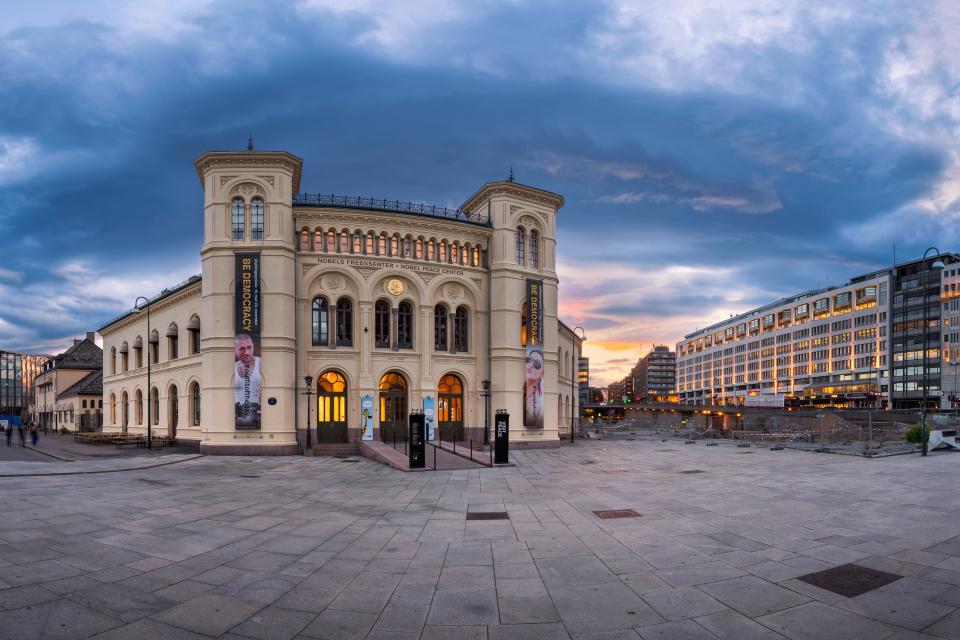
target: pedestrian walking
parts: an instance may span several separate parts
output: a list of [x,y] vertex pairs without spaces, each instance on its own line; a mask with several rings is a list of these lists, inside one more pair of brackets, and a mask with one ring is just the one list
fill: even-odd
[[20,447],[22,448],[26,448],[26,431],[22,422],[18,427],[18,432]]
[[8,423],[5,430],[6,434],[6,443],[8,447],[12,446],[13,427],[12,423]]
[[38,429],[35,423],[31,422],[29,427],[30,431],[31,441],[32,446],[36,447],[38,443],[39,436]]

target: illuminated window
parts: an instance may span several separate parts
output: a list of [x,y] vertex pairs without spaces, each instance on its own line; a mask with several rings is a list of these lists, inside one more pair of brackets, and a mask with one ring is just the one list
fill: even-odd
[[314,244],[313,251],[326,251],[326,247],[324,245],[324,233],[318,229],[314,231]]
[[440,240],[439,257],[439,262],[447,262],[447,245],[445,240]]
[[426,259],[432,261],[436,259],[436,243],[434,239],[430,239],[427,244],[427,252]]
[[348,232],[344,230],[340,232],[339,252],[344,254],[349,253],[350,249],[350,241]]
[[472,263],[474,267],[480,267],[480,251],[479,247],[473,247],[473,254]]
[[373,255],[375,250],[374,243],[374,235],[372,231],[367,233],[365,253],[369,255]]
[[300,251],[310,251],[310,235],[308,230],[305,229],[300,232],[300,245],[299,247]]
[[386,233],[381,233],[378,242],[378,255],[384,256],[387,255],[387,238]]
[[415,257],[418,259],[423,259],[424,255],[424,244],[422,238],[417,238],[415,245]]
[[352,249],[352,253],[356,254],[360,254],[362,251],[362,236],[360,232],[355,232],[353,236]]

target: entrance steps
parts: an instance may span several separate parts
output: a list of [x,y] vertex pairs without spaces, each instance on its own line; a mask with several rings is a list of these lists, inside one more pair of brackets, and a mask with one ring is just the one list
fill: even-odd
[[[396,449],[377,440],[363,441],[359,443],[361,455],[402,471],[449,470],[461,470],[486,468],[486,465],[478,461],[471,461],[467,458],[469,449],[465,447],[458,449],[458,455],[444,449],[439,448],[428,442],[425,452],[426,469],[409,469],[409,457],[404,452],[402,448]],[[473,454],[477,458],[477,451]],[[485,454],[481,453],[481,460]],[[449,447],[449,442],[445,446]]]
[[343,456],[356,455],[360,453],[360,446],[356,443],[314,443],[313,448],[315,455],[330,456]]

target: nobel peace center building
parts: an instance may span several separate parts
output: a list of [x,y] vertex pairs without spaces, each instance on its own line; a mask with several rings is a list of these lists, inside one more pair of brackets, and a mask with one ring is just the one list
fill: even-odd
[[309,447],[320,452],[348,452],[363,440],[405,438],[410,411],[425,412],[428,438],[484,441],[498,409],[510,413],[510,440],[516,446],[552,446],[571,429],[578,411],[576,369],[582,340],[558,318],[557,217],[563,197],[509,180],[484,184],[457,209],[391,201],[300,192],[302,160],[286,152],[207,152],[194,163],[203,189],[202,273],[166,290],[102,327],[104,431],[142,435],[150,424],[153,438],[172,437],[214,454],[293,454]]

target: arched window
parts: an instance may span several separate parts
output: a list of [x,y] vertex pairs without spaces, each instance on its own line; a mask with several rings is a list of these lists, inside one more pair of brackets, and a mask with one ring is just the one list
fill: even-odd
[[126,391],[124,391],[121,396],[121,405],[122,427],[125,431],[129,423],[129,407],[128,396]]
[[299,250],[305,252],[310,250],[310,235],[308,229],[304,229],[300,231]]
[[136,416],[136,424],[143,425],[143,415],[144,411],[143,402],[143,396],[142,391],[138,389],[135,394]]
[[348,231],[344,230],[340,234],[339,252],[345,254],[350,252],[350,243]]
[[379,236],[378,247],[378,255],[385,256],[387,255],[387,236],[385,232]]
[[337,300],[336,313],[336,344],[339,346],[352,346],[352,304],[349,298],[344,297]]
[[116,356],[117,352],[115,347],[111,347],[110,356],[111,361],[110,364],[110,374],[116,374]]
[[412,243],[409,236],[403,239],[403,251],[402,258],[408,258],[412,257]]
[[328,303],[326,299],[322,297],[317,297],[313,299],[312,308],[312,344],[315,346],[327,345],[329,340],[328,323]]
[[231,209],[232,240],[240,240],[244,239],[245,205],[243,199],[239,197],[235,197],[232,202]]
[[112,393],[110,397],[110,408],[111,424],[116,424],[116,396]]
[[325,251],[331,253],[336,251],[336,235],[335,231],[331,229],[327,231],[326,238],[326,242]]
[[525,265],[525,247],[526,239],[524,227],[518,227],[516,234],[516,260],[518,265]]
[[126,341],[124,341],[121,346],[120,350],[121,370],[122,372],[126,372],[129,370],[128,363],[128,357],[129,347]]
[[314,241],[313,250],[316,251],[326,251],[324,244],[324,234],[322,230],[316,229],[313,235],[313,243]]
[[439,253],[438,260],[441,262],[447,262],[447,244],[445,240],[441,240],[440,243]]
[[447,308],[442,304],[435,305],[435,351],[448,351],[447,329],[448,315]]
[[427,248],[426,259],[432,261],[436,259],[436,243],[434,239],[430,239],[427,244]]
[[375,346],[378,348],[389,348],[391,339],[390,334],[390,318],[391,312],[389,303],[385,300],[377,300],[375,307]]
[[251,240],[262,240],[264,235],[264,201],[259,197],[254,197],[251,203]]
[[134,342],[133,349],[135,353],[135,367],[139,368],[143,366],[143,342],[141,336],[137,336]]
[[436,416],[442,439],[463,439],[463,386],[461,380],[456,375],[448,374],[441,378],[437,387],[438,399]]
[[460,264],[465,265],[469,265],[469,249],[466,244],[461,247]]
[[390,251],[389,255],[393,257],[397,257],[399,253],[399,236],[395,235],[391,237],[390,247]]
[[153,425],[159,425],[159,393],[158,388],[154,387],[151,392],[151,415],[150,417]]
[[374,235],[372,231],[368,231],[366,238],[366,242],[365,253],[372,256],[375,252],[375,246]]
[[408,301],[402,301],[398,307],[397,336],[397,347],[403,349],[413,349],[413,305]]
[[451,244],[450,254],[450,258],[449,263],[456,263],[459,257],[459,243],[455,242]]
[[159,333],[155,328],[149,337],[148,346],[148,358],[151,364],[157,364],[159,361]]
[[459,306],[456,311],[454,321],[454,348],[456,352],[468,352],[468,309],[464,306]]
[[529,237],[529,265],[534,268],[539,268],[539,232],[535,229],[531,229]]
[[523,303],[521,309],[521,346],[527,346],[527,307],[526,303]]
[[187,327],[189,336],[190,354],[193,355],[200,353],[201,348],[200,337],[200,321],[198,315],[193,315],[188,322]]
[[473,249],[472,264],[475,268],[480,266],[480,248],[475,246]]
[[357,231],[353,234],[352,251],[353,254],[358,254],[362,253],[362,236],[361,232]]
[[168,360],[173,360],[178,358],[178,326],[173,322],[168,328],[167,332],[168,342]]
[[201,404],[200,387],[197,382],[193,382],[190,389],[191,409],[192,422],[193,426],[200,426],[201,412]]

